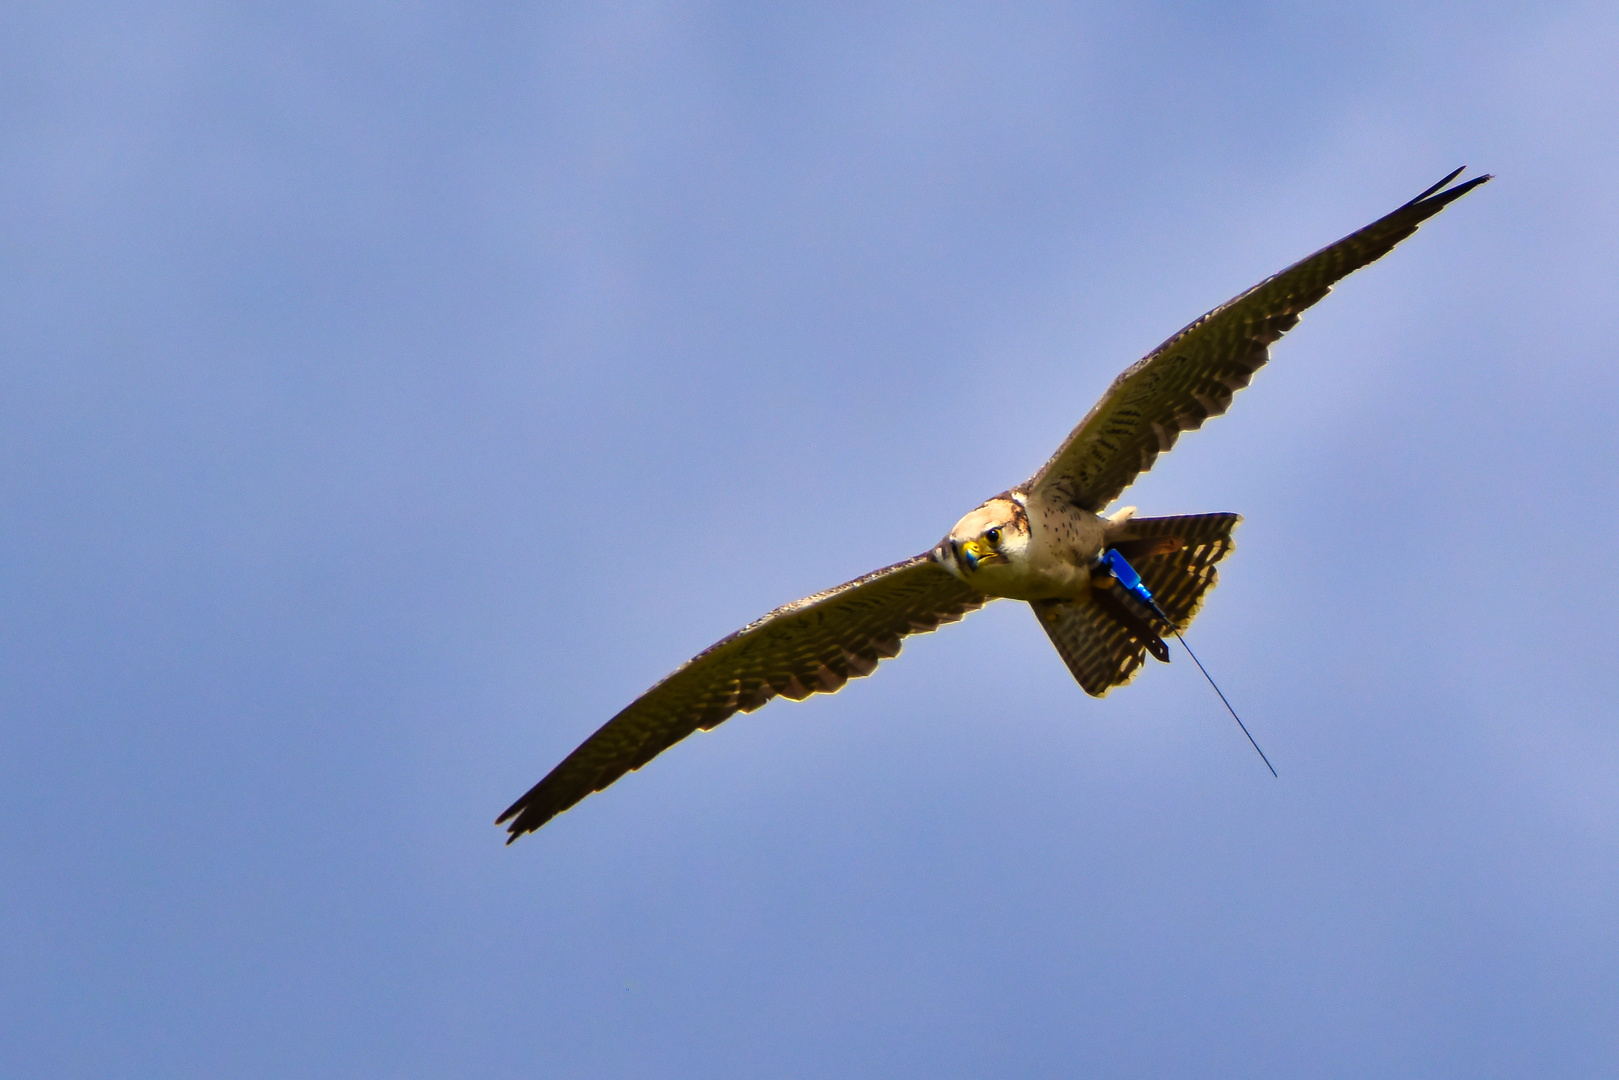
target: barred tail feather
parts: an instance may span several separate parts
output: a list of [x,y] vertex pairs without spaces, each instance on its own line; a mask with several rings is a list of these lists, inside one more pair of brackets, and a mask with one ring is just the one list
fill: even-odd
[[[1109,542],[1126,555],[1177,630],[1190,626],[1205,596],[1218,580],[1215,565],[1235,548],[1230,535],[1242,517],[1226,513],[1133,519],[1113,533]],[[1147,647],[1107,608],[1087,598],[1071,601],[1035,601],[1030,606],[1078,683],[1090,695],[1100,697],[1133,679],[1143,664]]]
[[1114,687],[1128,683],[1142,667],[1146,650],[1125,628],[1101,607],[1087,599],[1077,601],[1032,601],[1031,607],[1060,655],[1081,687],[1092,696],[1103,697]]
[[1183,544],[1178,549],[1131,559],[1133,565],[1163,610],[1174,622],[1176,629],[1185,630],[1199,611],[1206,593],[1219,581],[1216,565],[1235,549],[1231,534],[1242,519],[1240,515],[1228,513],[1132,519],[1110,539],[1110,545],[1124,548],[1129,542],[1173,538]]

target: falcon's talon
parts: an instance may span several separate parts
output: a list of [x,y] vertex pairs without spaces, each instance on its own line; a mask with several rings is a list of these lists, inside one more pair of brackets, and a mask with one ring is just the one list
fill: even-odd
[[1381,257],[1455,199],[1492,178],[1486,174],[1452,187],[1458,170],[1395,211],[1265,280],[1193,322],[1118,376],[1044,467],[1028,482],[990,499],[961,519],[943,541],[926,553],[777,609],[699,654],[622,710],[500,816],[512,839],[536,828],[687,736],[777,696],[803,697],[834,690],[899,652],[901,637],[934,629],[997,597],[1026,600],[1081,687],[1097,698],[1134,677],[1147,650],[1167,661],[1167,646],[1130,605],[1143,606],[1178,636],[1216,581],[1215,565],[1232,550],[1231,533],[1241,519],[1234,513],[1136,519],[1133,506],[1098,516],[1182,434],[1223,411],[1269,357],[1269,348],[1342,278]]

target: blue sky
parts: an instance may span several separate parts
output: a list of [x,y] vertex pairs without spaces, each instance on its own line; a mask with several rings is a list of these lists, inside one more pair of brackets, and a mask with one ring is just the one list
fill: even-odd
[[[1619,251],[1619,17],[1611,5],[814,5],[448,5],[11,3],[0,15],[0,946],[0,1073],[19,1076],[356,1077],[1610,1076],[1619,1065],[1619,680],[1613,627]],[[1238,548],[1190,637],[1281,772],[1273,781],[1184,658],[1099,702],[1083,695],[1021,605],[994,604],[835,696],[774,705],[691,740],[508,850],[493,816],[622,705],[704,645],[776,605],[924,549],[979,500],[1030,475],[1119,370],[1203,310],[1390,209],[1462,163],[1498,176],[1310,312],[1227,416],[1182,440],[1126,497],[1148,514],[1239,510]]]

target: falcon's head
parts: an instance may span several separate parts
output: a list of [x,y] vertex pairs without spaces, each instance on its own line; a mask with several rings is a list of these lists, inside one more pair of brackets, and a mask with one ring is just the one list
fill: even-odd
[[984,592],[995,594],[997,580],[1021,580],[1029,546],[1030,529],[1027,511],[1018,496],[1008,493],[989,500],[960,520],[935,550],[935,557],[956,576]]

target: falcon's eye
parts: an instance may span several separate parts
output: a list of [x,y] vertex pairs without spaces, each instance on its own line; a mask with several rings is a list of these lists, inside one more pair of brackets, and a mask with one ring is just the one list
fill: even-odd
[[1001,538],[1001,529],[997,527],[989,530],[985,533],[986,540],[992,545],[998,545]]

